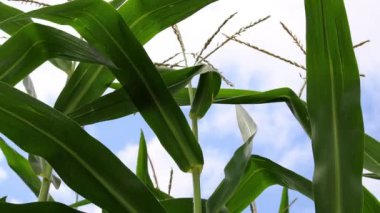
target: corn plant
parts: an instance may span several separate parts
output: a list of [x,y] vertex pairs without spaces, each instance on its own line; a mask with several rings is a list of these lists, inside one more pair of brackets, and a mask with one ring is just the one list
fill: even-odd
[[[213,0],[115,0],[109,3],[101,0],[76,0],[61,5],[49,6],[25,13],[0,2],[0,29],[11,35],[0,48],[0,132],[16,145],[29,154],[28,160],[0,138],[0,147],[10,166],[19,176],[36,196],[38,202],[21,204],[9,204],[5,198],[0,200],[0,212],[77,212],[76,207],[91,203],[109,212],[240,212],[250,206],[256,212],[253,202],[268,186],[279,185],[284,187],[279,212],[288,212],[291,205],[288,196],[288,189],[297,191],[315,202],[315,212],[345,213],[350,212],[380,212],[379,202],[362,184],[363,168],[371,172],[368,176],[376,178],[380,177],[380,144],[364,132],[360,100],[360,76],[356,62],[343,0],[305,0],[307,50],[299,45],[306,55],[307,67],[292,63],[307,71],[307,101],[303,100],[289,88],[279,88],[263,92],[220,87],[224,77],[206,60],[209,55],[202,55],[213,38],[234,15],[227,19],[195,57],[195,66],[189,66],[185,49],[177,23],[215,1]],[[136,175],[128,168],[105,146],[86,132],[82,126],[131,115],[139,112],[167,152],[183,172],[191,173],[193,180],[193,198],[175,198],[155,187],[148,172],[149,158],[143,132],[141,136]],[[315,166],[313,180],[309,180],[294,172],[262,156],[252,155],[252,144],[257,129],[256,124],[241,104],[263,104],[284,101],[296,119],[311,138]],[[204,160],[202,150],[198,142],[198,121],[203,118],[213,104],[229,104],[236,105],[237,118],[243,142],[224,169],[225,177],[209,198],[202,199],[200,181]],[[48,60],[67,73],[68,79],[54,106],[50,107],[37,99],[28,75]],[[142,46],[157,34],[168,27],[172,27],[181,45],[186,67],[174,69],[165,65],[170,59],[160,64],[154,64]],[[50,184],[59,187],[60,179],[85,199],[69,206],[59,203],[49,193]],[[80,34],[79,38],[55,28],[33,22],[31,18],[37,18],[63,25],[70,25]],[[231,41],[241,42],[237,37],[247,29],[267,19],[268,17],[241,29],[235,34],[226,38],[226,42]],[[23,80],[29,95],[17,90],[13,87]],[[180,106],[190,106],[190,126]],[[194,76],[200,76],[196,88],[191,83]],[[269,52],[250,45],[255,49],[271,55]],[[112,92],[102,95],[106,90],[112,88]],[[52,174],[54,169],[59,177]]]

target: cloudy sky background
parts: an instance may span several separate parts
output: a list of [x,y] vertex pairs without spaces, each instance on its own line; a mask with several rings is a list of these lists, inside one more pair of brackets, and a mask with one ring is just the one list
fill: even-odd
[[[283,21],[305,44],[305,22],[303,1],[286,1],[274,0],[260,1],[238,0],[220,0],[180,23],[179,25],[188,54],[198,52],[206,41],[224,19],[235,12],[239,12],[222,31],[229,36],[241,27],[271,14],[271,19],[256,26],[242,35],[240,39],[305,65],[305,57],[282,28],[279,22]],[[313,162],[310,141],[285,104],[279,104],[245,106],[258,125],[258,131],[254,141],[253,153],[264,156],[310,179],[312,178]],[[160,188],[165,191],[168,185],[170,169],[174,168],[174,177],[172,195],[180,197],[188,197],[192,195],[191,175],[180,172],[171,159],[163,150],[157,139],[139,115],[137,115],[86,127],[87,131],[110,148],[133,171],[136,163],[140,128],[144,130],[148,143],[148,150],[156,169]],[[356,50],[360,71],[367,77],[362,78],[362,101],[366,132],[380,140],[379,122],[380,118],[380,110],[376,104],[380,97],[378,92],[380,76],[378,69],[380,62],[378,51],[380,47],[380,13],[380,2],[373,0],[365,0],[359,1],[345,0],[354,44],[370,38],[370,43]],[[289,87],[298,93],[304,81],[300,76],[305,76],[304,71],[232,41],[208,59],[238,88],[262,91],[282,87]],[[234,106],[215,105],[200,123],[200,142],[204,150],[205,164],[202,176],[202,195],[205,199],[210,195],[223,177],[223,168],[234,152],[242,143],[235,116]],[[65,74],[47,63],[30,76],[34,82],[39,99],[52,105],[65,83]],[[0,152],[0,196],[9,195],[10,202],[34,202],[35,198],[12,171],[7,166],[4,156]],[[153,61],[160,62],[180,51],[179,45],[171,29],[168,29],[158,35],[145,46]],[[277,212],[281,194],[281,187],[275,186],[265,191],[257,200],[258,212]],[[298,193],[291,191],[290,200],[298,199],[291,208],[291,212],[314,212],[313,202]],[[67,203],[74,203],[75,195],[66,185],[57,190],[53,190],[54,199]],[[363,183],[380,199],[380,183],[365,178]],[[34,6],[1,0],[2,2],[28,10]],[[215,40],[206,53],[226,38],[220,35]],[[90,206],[82,209],[89,212],[100,212],[96,207]],[[185,107],[183,112],[187,114],[189,109]],[[174,61],[182,60],[179,56]]]

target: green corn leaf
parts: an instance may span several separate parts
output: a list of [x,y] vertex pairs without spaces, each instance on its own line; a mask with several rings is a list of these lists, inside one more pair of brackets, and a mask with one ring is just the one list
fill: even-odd
[[226,207],[232,212],[240,212],[243,210],[264,191],[268,187],[276,184],[291,189],[295,190],[312,199],[313,195],[311,182],[303,177],[265,158],[259,156],[253,155],[251,158],[250,162],[246,169],[243,177],[237,189],[234,194],[228,202]]
[[202,167],[203,163],[203,158],[202,151],[193,134],[181,110],[176,104],[147,54],[143,48],[123,21],[121,17],[113,7],[107,3],[101,0],[82,0],[80,1],[75,1],[60,5],[43,8],[26,14],[30,16],[44,19],[55,22],[59,24],[67,24],[73,27],[91,44],[110,58],[119,69],[114,68],[111,70],[117,79],[123,84],[125,89],[144,118],[160,140],[161,143],[177,164],[181,170],[187,172],[191,171],[193,167]]
[[73,64],[75,64],[71,61],[66,60],[58,58],[54,58],[56,59],[51,59],[50,62],[52,64],[61,70],[65,72],[70,78],[74,71],[73,68]]
[[307,67],[307,104],[312,130],[311,138],[312,142],[315,167],[313,181],[316,212],[352,213],[358,213],[362,211],[362,205],[363,196],[361,183],[363,166],[364,132],[363,121],[360,100],[360,78],[350,33],[350,30],[343,0],[305,0],[306,13]]
[[201,75],[199,81],[198,85],[193,102],[191,108],[190,113],[190,117],[198,119],[202,118],[206,113],[211,106],[214,100],[220,89],[221,83],[221,77],[219,73],[215,72],[208,72]]
[[[178,22],[194,13],[195,11],[200,9],[213,1],[209,0],[196,1],[192,0],[181,1],[173,0],[138,1],[134,0],[130,0],[119,9],[120,14],[129,26],[133,26],[131,29],[134,34],[139,41],[144,44],[151,38],[166,28],[173,25]],[[98,72],[101,68],[94,65],[81,65],[77,68],[81,68],[81,72],[71,79],[69,81],[62,92],[55,106],[62,111],[71,112],[71,109],[94,100],[97,98],[107,89],[108,83],[113,81],[113,76],[109,70],[103,68],[102,74]],[[124,0],[115,0],[110,3],[116,8],[117,8],[125,2]],[[86,78],[79,78],[84,75],[85,71]],[[75,101],[70,101],[72,97]],[[104,76],[106,76],[106,81],[104,80]],[[86,80],[91,78],[90,82]]]
[[364,151],[365,149],[364,158],[364,165],[365,169],[369,170],[369,171],[373,172],[379,176],[380,176],[380,143],[373,138],[367,135],[366,134],[365,140],[365,144]]
[[[8,164],[13,171],[18,175],[34,194],[38,197],[41,185],[41,182],[37,175],[34,172],[31,166],[27,160],[8,145],[7,145],[5,141],[0,138],[0,148],[2,151],[6,159]],[[3,119],[2,122],[4,122]]]
[[[179,213],[177,212],[186,213],[192,213],[193,211],[193,199],[191,198],[177,198],[175,199],[171,199],[160,201],[160,202],[165,209],[168,213]],[[206,204],[206,200],[202,200],[202,212],[206,212],[206,207],[205,209]]]
[[119,10],[119,12],[123,17],[125,21],[142,44],[146,43],[150,39],[159,32],[191,15],[197,11],[211,3],[217,0],[157,0],[153,1],[149,0],[128,0]]
[[30,72],[47,60],[52,58],[59,57],[65,58],[71,60],[76,60],[106,64],[113,67],[113,65],[109,60],[104,58],[100,53],[83,41],[71,35],[57,29],[38,24],[29,24],[16,33],[1,46],[0,47],[0,80],[13,85],[25,78]]
[[[312,182],[297,174],[275,163],[268,159],[255,155],[253,155],[237,190],[227,204],[227,207],[230,212],[241,212],[267,188],[273,185],[279,185],[299,192],[309,198],[313,200]],[[377,213],[380,209],[380,205],[376,198],[364,187],[362,187],[364,195],[364,201],[363,212],[368,213]]]
[[224,169],[225,177],[210,197],[207,202],[206,208],[208,213],[215,213],[219,212],[224,208],[228,200],[232,197],[240,182],[244,174],[244,172],[250,160],[252,151],[252,142],[257,130],[257,126],[253,120],[245,109],[238,104],[236,107],[236,112],[239,128],[243,137],[244,144],[240,147],[236,151],[233,156]]
[[7,198],[7,196],[2,197],[0,199],[0,203],[5,203]]
[[153,183],[149,175],[148,166],[148,156],[147,147],[144,135],[142,131],[141,130],[139,147],[138,156],[136,170],[136,174],[139,179],[148,187],[152,189],[154,188]]
[[2,213],[28,212],[49,213],[53,212],[56,213],[79,213],[81,212],[66,206],[63,204],[55,202],[41,202],[22,204],[18,204],[4,203],[0,202],[0,209]]
[[285,187],[283,187],[281,199],[279,210],[279,213],[289,213],[289,202],[288,189]]
[[31,154],[28,155],[28,160],[31,167],[34,173],[39,176],[42,174],[44,169],[43,170],[44,165],[43,160],[42,161],[41,157]]
[[99,142],[88,134],[76,123],[57,111],[29,96],[1,82],[0,83],[0,116],[3,120],[0,123],[0,131],[21,148],[28,152],[42,157],[48,161],[67,185],[74,190],[97,205],[113,212],[153,212],[163,212],[163,209],[151,193],[145,186],[115,155]]
[[380,180],[380,176],[374,173],[367,173],[363,174],[363,178],[364,177],[375,179]]
[[364,187],[363,188],[363,195],[364,200],[363,207],[363,213],[375,213],[380,212],[380,204],[376,197],[372,194]]
[[[32,22],[31,21],[30,19],[25,19],[15,22],[11,22],[4,24],[1,25],[0,28],[2,30],[7,33],[7,34],[12,35],[15,33],[24,26]],[[1,10],[0,17],[0,22],[5,20],[11,17],[19,15],[23,13],[23,12],[17,9],[2,3],[1,1],[0,4],[0,12]]]
[[76,69],[60,94],[55,104],[54,108],[66,114],[71,112],[77,108],[77,107],[82,106],[96,99],[101,96],[114,79],[114,77],[112,73],[107,67],[98,65],[81,63]]

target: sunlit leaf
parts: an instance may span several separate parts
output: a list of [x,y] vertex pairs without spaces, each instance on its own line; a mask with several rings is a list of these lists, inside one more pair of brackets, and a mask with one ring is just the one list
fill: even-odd
[[289,202],[288,189],[285,187],[283,187],[281,199],[279,210],[279,213],[289,213]]
[[313,184],[316,212],[355,213],[361,212],[363,203],[362,181],[364,139],[364,130],[360,99],[360,78],[350,33],[350,30],[343,0],[305,0],[306,17],[307,63],[307,106],[312,130],[311,135],[315,168],[314,171]]
[[250,162],[246,169],[241,181],[237,189],[232,197],[227,204],[227,208],[232,212],[240,212],[243,210],[263,192],[267,187],[274,185],[280,185],[287,188],[295,190],[312,199],[313,198],[312,185],[310,181],[299,175],[265,158],[259,156],[253,155],[251,158]]
[[149,175],[148,166],[148,158],[147,147],[144,135],[142,131],[141,130],[139,147],[138,156],[136,170],[136,174],[138,178],[140,178],[141,181],[150,188],[152,189],[154,188],[153,183]]
[[8,164],[11,168],[23,181],[37,197],[38,197],[41,185],[41,182],[37,175],[36,175],[32,169],[32,168],[27,160],[8,145],[7,145],[5,141],[0,138],[0,148],[2,151],[6,159]]
[[247,165],[250,161],[252,150],[252,141],[257,131],[257,127],[255,123],[248,113],[244,108],[239,105],[236,105],[236,114],[240,131],[243,138],[244,144],[236,150],[233,156],[224,169],[225,177],[215,190],[207,201],[206,207],[208,213],[216,213],[221,211],[225,206],[228,201],[233,195],[237,188],[243,176],[246,169]]

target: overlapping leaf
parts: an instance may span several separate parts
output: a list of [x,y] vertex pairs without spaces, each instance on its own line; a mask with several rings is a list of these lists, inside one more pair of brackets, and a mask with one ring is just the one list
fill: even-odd
[[[122,88],[121,84],[116,84],[112,86],[119,89],[111,93],[101,97],[91,103],[87,104],[73,112],[68,115],[83,125],[85,125],[118,118],[137,112],[137,108],[133,103],[130,97]],[[180,94],[185,93],[188,95],[188,91],[183,91],[179,89],[185,87],[192,78],[196,75],[201,73],[210,71],[209,66],[194,66],[196,67],[191,67],[180,70],[160,72],[162,78],[167,86],[168,90],[172,93],[177,93],[178,89]]]
[[[153,64],[150,60],[147,54],[123,21],[121,17],[111,5],[100,0],[83,0],[79,1],[75,1],[30,12],[26,15],[45,19],[56,23],[71,25],[91,44],[110,58],[114,64],[119,67],[111,70],[117,79],[123,84],[125,89],[139,110],[143,117],[154,131],[164,147],[183,171],[189,171],[194,167],[201,167],[203,164],[203,159],[202,152],[183,114],[175,103],[165,86]],[[8,21],[16,20],[23,17],[22,16]]]
[[289,200],[288,189],[285,187],[283,187],[281,199],[279,210],[279,213],[289,213]]
[[83,61],[106,64],[110,66],[113,66],[112,62],[102,56],[100,53],[83,41],[71,35],[59,30],[46,26],[32,23],[25,26],[4,43],[0,48],[0,80],[13,85],[17,83],[27,76],[32,71],[44,62],[49,59],[60,57],[72,60]]
[[236,113],[238,124],[241,134],[243,138],[244,144],[237,149],[233,156],[224,169],[225,177],[221,182],[213,193],[207,201],[206,207],[208,213],[215,213],[219,212],[224,209],[227,202],[233,195],[239,184],[243,176],[248,163],[249,163],[252,151],[253,139],[257,131],[257,127],[255,123],[248,113],[244,108],[237,104],[236,109]]
[[8,163],[8,164],[12,169],[23,181],[38,198],[41,184],[41,182],[38,177],[34,172],[31,166],[27,160],[8,145],[7,145],[5,141],[0,138],[0,148],[2,151]]
[[[131,0],[124,4],[125,0],[115,0],[110,3],[116,8],[119,8],[119,13],[130,27],[132,31],[141,44],[144,44],[157,34],[166,28],[173,25],[178,22],[187,17],[208,4],[215,0],[200,1],[188,0],[184,1],[170,0],[140,1]],[[99,97],[106,89],[109,82],[113,80],[111,72],[105,68],[101,68],[97,66],[80,64],[78,68],[80,68],[80,74],[75,75],[68,83],[60,95],[59,102],[56,106],[66,112],[71,112],[70,108],[72,109],[92,101]],[[77,77],[86,75],[86,78]],[[92,82],[88,82],[86,79],[91,79]],[[102,73],[98,73],[100,69],[102,69]],[[106,76],[106,80],[103,80],[104,76]],[[78,103],[74,106],[73,102]],[[63,107],[67,105],[69,107]]]
[[154,1],[148,0],[128,0],[119,10],[119,12],[135,35],[143,45],[145,43],[159,32],[175,24],[209,4],[217,0],[158,0]]
[[197,119],[199,119],[203,117],[211,106],[214,100],[220,89],[221,83],[221,77],[219,73],[217,72],[208,72],[201,75],[199,81],[198,85],[192,105],[190,111],[190,117]]
[[97,205],[113,212],[137,211],[140,212],[163,212],[163,209],[154,197],[150,192],[129,169],[125,167],[123,163],[104,146],[85,132],[79,125],[57,111],[19,91],[5,84],[0,82],[0,116],[3,120],[0,123],[0,131],[24,150],[28,152],[42,157],[48,161],[54,168],[63,180],[73,189]]

